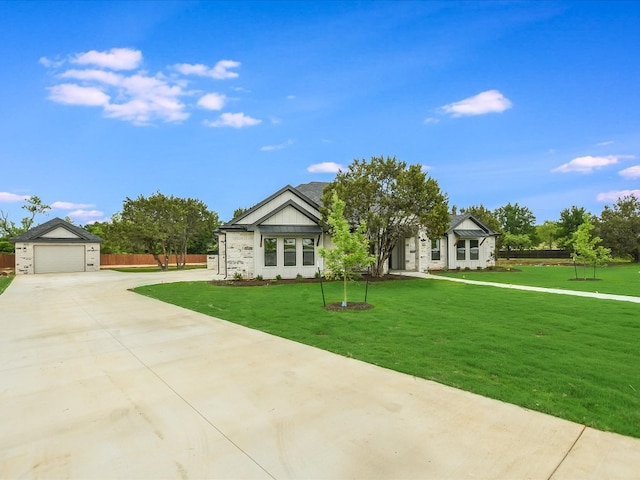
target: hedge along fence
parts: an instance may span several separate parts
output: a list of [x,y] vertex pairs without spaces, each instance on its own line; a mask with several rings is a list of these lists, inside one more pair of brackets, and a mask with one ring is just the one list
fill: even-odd
[[526,250],[520,251],[514,250],[510,251],[502,250],[498,253],[499,258],[508,258],[512,259],[525,258],[556,259],[560,258],[564,259],[571,258],[571,252],[560,250],[551,250],[548,249],[544,250]]
[[[101,254],[101,267],[115,266],[158,265],[152,254]],[[207,264],[207,254],[186,254],[186,264]],[[170,258],[169,265],[176,265],[176,256],[171,254]]]

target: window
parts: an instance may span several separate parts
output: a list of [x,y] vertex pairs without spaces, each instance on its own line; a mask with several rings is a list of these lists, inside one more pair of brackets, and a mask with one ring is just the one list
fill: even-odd
[[457,247],[457,260],[466,260],[466,241],[464,240],[458,240]]
[[431,259],[434,260],[439,260],[441,259],[440,254],[440,239],[432,239],[431,242]]
[[284,238],[284,266],[296,266],[296,238]]
[[469,240],[470,252],[470,260],[478,260],[479,258],[479,241],[477,240]]
[[315,257],[314,238],[302,238],[303,252],[303,266],[311,266],[315,265]]
[[277,238],[264,238],[264,262],[265,266],[277,266]]

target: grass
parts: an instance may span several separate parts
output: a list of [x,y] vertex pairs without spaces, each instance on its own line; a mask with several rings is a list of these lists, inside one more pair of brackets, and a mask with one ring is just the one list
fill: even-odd
[[[103,269],[129,273],[139,273],[158,272],[162,270],[156,266],[146,266],[144,267],[117,267],[111,268],[107,267],[103,267]],[[202,269],[207,268],[207,265],[187,265],[181,270]],[[169,266],[168,271],[177,271],[177,268],[174,264],[173,266]]]
[[16,276],[12,274],[11,275],[5,276],[0,276],[0,294],[2,294],[10,284]]
[[[635,296],[640,296],[640,264],[625,264],[596,269],[596,281],[575,281],[575,271],[572,265],[535,266],[531,265],[511,265],[512,268],[520,271],[498,271],[476,270],[440,273],[439,275],[454,277],[463,277],[473,280],[502,283],[594,292]],[[584,270],[578,266],[578,277],[584,277]],[[593,278],[593,269],[587,269],[587,278]]]
[[[319,284],[272,285],[261,287],[221,287],[199,281],[138,287],[136,292],[252,328],[401,372],[428,379],[604,430],[640,438],[640,352],[637,346],[640,340],[639,306],[631,303],[500,289],[432,280],[415,279],[403,281],[372,283],[369,288],[369,300],[376,308],[358,312],[330,312],[323,309]],[[340,300],[340,283],[325,284],[328,302]],[[363,301],[364,285],[350,285],[351,301]]]

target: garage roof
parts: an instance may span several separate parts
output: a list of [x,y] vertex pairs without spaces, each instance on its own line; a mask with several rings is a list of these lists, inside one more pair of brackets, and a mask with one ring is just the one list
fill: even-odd
[[[103,239],[91,233],[84,229],[74,225],[60,218],[56,217],[21,234],[9,239],[11,243],[24,242],[53,243],[65,242],[63,243],[102,243]],[[60,226],[76,236],[76,238],[64,238],[44,237],[47,233],[51,232]]]

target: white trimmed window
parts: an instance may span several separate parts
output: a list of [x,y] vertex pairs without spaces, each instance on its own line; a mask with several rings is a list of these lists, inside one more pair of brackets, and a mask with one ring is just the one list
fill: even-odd
[[296,266],[296,238],[284,238],[284,266]]
[[277,266],[277,238],[264,238],[264,266]]
[[303,252],[303,266],[311,266],[315,265],[315,243],[313,238],[302,238]]
[[470,254],[470,260],[479,260],[479,241],[477,240],[469,240]]
[[459,239],[457,245],[457,260],[466,260],[466,241],[461,239]]
[[441,258],[440,243],[440,239],[432,239],[431,242],[431,259],[435,261],[436,260],[440,260]]

